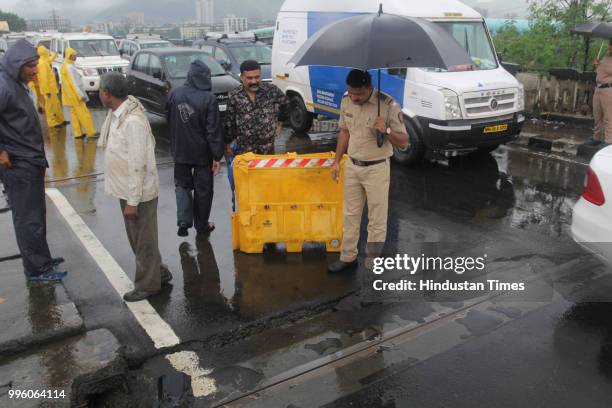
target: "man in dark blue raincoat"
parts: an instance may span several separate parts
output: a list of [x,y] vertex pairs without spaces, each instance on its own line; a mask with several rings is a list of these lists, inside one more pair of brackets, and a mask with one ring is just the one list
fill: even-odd
[[58,269],[58,265],[64,259],[51,257],[46,238],[46,211],[44,177],[48,165],[45,156],[43,137],[34,95],[27,85],[37,74],[38,55],[35,48],[25,40],[21,40],[8,49],[0,63],[0,174],[11,206],[14,226],[17,242],[22,258],[25,274],[29,280],[41,280],[46,281],[61,280],[67,273]]
[[211,71],[204,62],[197,60],[191,64],[186,84],[175,89],[169,94],[167,110],[172,152],[175,164],[174,175],[177,206],[178,236],[187,236],[189,228],[194,226],[198,234],[209,234],[215,227],[209,220],[213,197],[213,176],[219,173],[221,159],[224,152],[223,136],[216,98],[212,91]]

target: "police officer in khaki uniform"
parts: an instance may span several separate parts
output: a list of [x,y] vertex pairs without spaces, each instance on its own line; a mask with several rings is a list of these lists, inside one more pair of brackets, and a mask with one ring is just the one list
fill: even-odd
[[[327,266],[330,272],[338,272],[357,264],[359,233],[363,210],[366,199],[368,204],[368,244],[374,243],[383,244],[386,239],[390,169],[389,159],[393,153],[393,145],[403,149],[408,148],[409,140],[404,124],[400,106],[389,97],[381,94],[380,118],[378,114],[378,94],[372,87],[370,73],[358,70],[352,70],[347,77],[348,94],[342,99],[339,125],[340,131],[337,144],[336,157],[332,172],[334,180],[338,181],[340,170],[340,161],[343,155],[348,152],[349,159],[345,162],[344,185],[343,241],[340,260]],[[377,144],[377,132],[384,133],[384,144],[379,148]]]
[[603,143],[612,144],[612,38],[609,43],[607,55],[600,61],[597,60],[593,63],[596,67],[596,87],[593,99],[593,112],[595,124],[593,144]]

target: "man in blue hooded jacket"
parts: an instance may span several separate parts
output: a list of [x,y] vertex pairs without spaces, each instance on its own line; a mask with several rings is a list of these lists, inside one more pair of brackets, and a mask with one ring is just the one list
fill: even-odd
[[167,116],[169,126],[172,152],[175,164],[174,173],[177,213],[178,236],[187,236],[189,228],[194,226],[199,235],[209,234],[214,228],[214,224],[209,222],[213,196],[213,176],[219,174],[220,162],[224,152],[223,136],[216,97],[212,92],[211,70],[204,62],[197,60],[191,64],[185,85],[174,89],[168,97]]
[[34,95],[27,84],[37,75],[38,56],[35,48],[25,40],[20,40],[9,48],[0,62],[0,178],[4,185],[11,207],[16,238],[24,266],[24,272],[28,279],[46,281],[61,280],[67,272],[58,270],[58,265],[64,259],[51,257],[46,238],[46,211],[44,177],[48,165],[45,156],[43,137]]

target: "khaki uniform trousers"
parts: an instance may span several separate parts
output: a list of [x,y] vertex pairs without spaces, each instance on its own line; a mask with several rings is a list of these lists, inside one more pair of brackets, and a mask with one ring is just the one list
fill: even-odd
[[70,106],[71,122],[72,128],[72,132],[74,137],[78,137],[83,135],[83,131],[85,131],[86,135],[90,137],[94,136],[96,132],[92,118],[89,110],[84,102],[82,102],[75,106]]
[[375,243],[384,243],[386,239],[390,174],[390,165],[389,161],[369,166],[357,166],[349,159],[345,163],[344,182],[343,234],[343,240],[340,261],[351,262],[357,259],[360,228],[363,210],[366,200],[368,205],[368,244]]
[[50,94],[50,96],[45,95],[44,107],[47,121],[48,127],[54,127],[62,124],[65,120],[63,113],[61,104],[59,98],[58,94]]
[[[136,290],[148,292],[158,292],[161,288],[161,279],[162,273],[168,269],[166,265],[162,263],[161,255],[158,248],[157,198],[146,202],[138,204],[138,218],[135,220],[129,220],[124,217],[124,221],[129,242],[136,258],[136,270],[134,284]],[[122,214],[126,204],[126,200],[120,200],[120,205]]]
[[596,88],[594,93],[593,104],[593,112],[595,125],[594,132],[594,139],[596,140],[603,141],[609,144],[612,144],[612,88]]

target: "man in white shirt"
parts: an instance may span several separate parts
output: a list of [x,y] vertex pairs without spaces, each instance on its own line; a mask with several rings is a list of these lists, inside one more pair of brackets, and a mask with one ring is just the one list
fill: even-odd
[[124,300],[129,302],[142,300],[159,292],[162,284],[167,283],[172,279],[172,275],[162,261],[158,245],[157,207],[159,191],[159,182],[156,165],[155,152],[155,140],[143,107],[137,99],[128,95],[127,81],[121,73],[112,72],[104,75],[100,80],[99,97],[104,106],[110,109],[102,129],[99,145],[105,151],[105,193],[119,199],[129,241],[136,258],[135,289],[124,295]]

